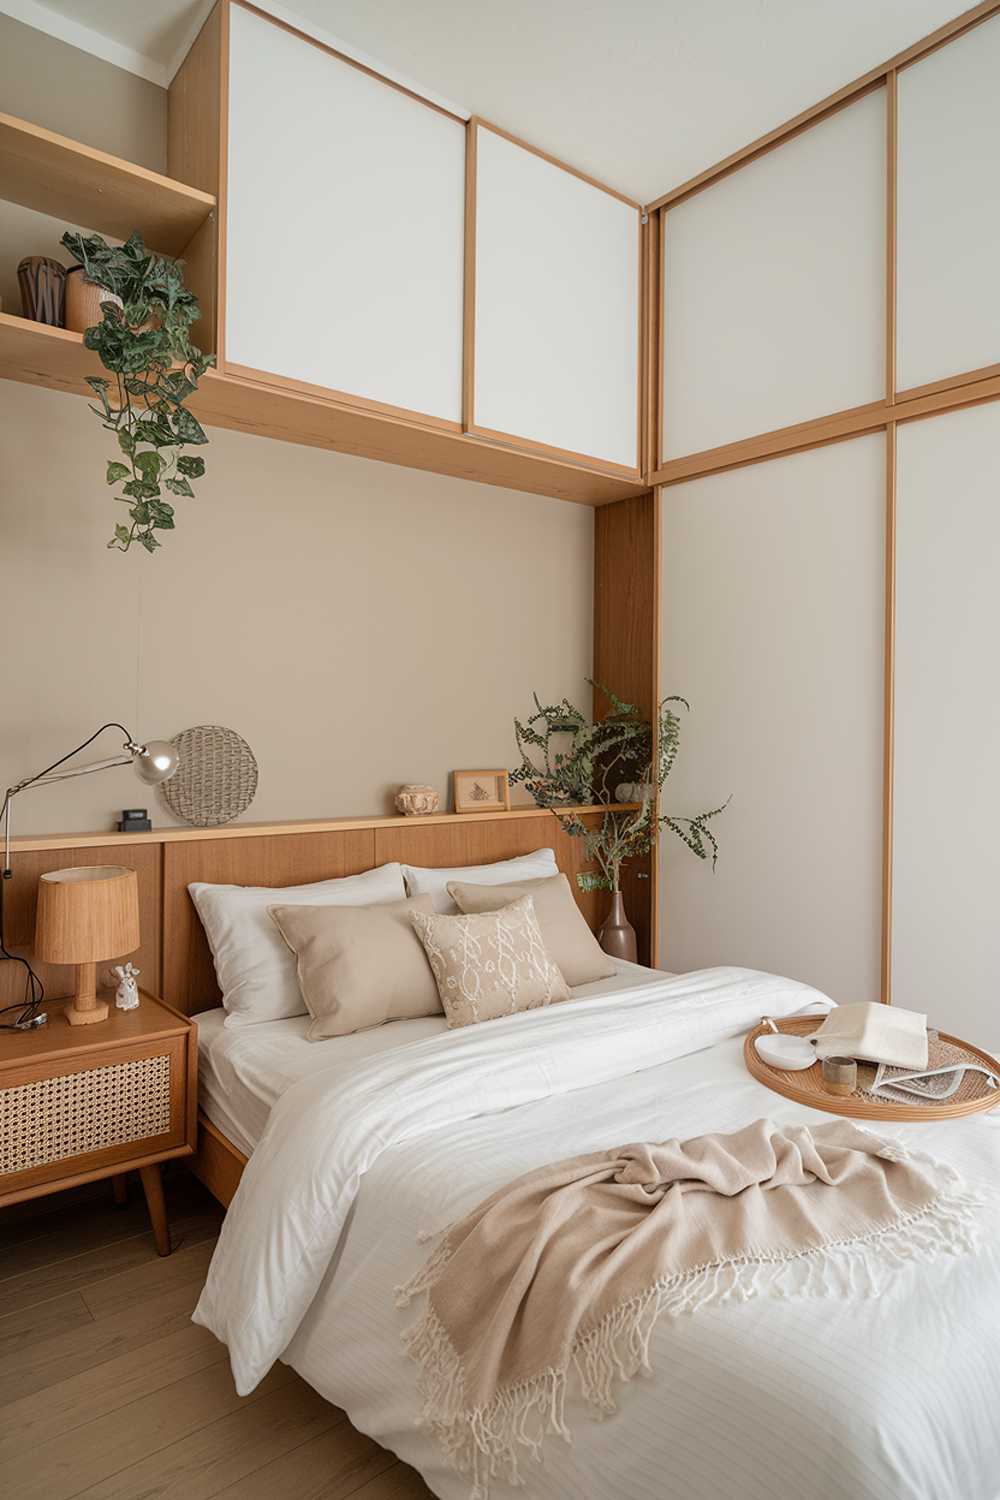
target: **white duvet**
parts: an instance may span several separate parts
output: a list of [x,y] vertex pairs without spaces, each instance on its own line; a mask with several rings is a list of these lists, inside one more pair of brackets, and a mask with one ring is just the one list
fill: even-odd
[[[432,1437],[417,1426],[416,1371],[401,1349],[400,1334],[419,1312],[396,1310],[392,1290],[413,1274],[429,1253],[418,1233],[441,1230],[511,1178],[547,1161],[624,1142],[732,1129],[764,1115],[778,1121],[823,1118],[765,1090],[743,1068],[741,1035],[763,1014],[783,1015],[819,997],[804,985],[745,970],[719,969],[655,982],[619,995],[581,1000],[433,1037],[358,1061],[337,1062],[296,1083],[279,1098],[228,1214],[195,1317],[228,1344],[238,1389],[249,1392],[280,1356],[359,1426],[421,1470],[431,1488],[446,1500],[466,1500],[469,1482],[448,1469]],[[903,1271],[891,1295],[874,1302],[747,1302],[660,1324],[652,1343],[654,1375],[623,1388],[616,1417],[598,1424],[582,1406],[571,1414],[574,1444],[548,1439],[543,1464],[527,1468],[529,1496],[546,1500],[872,1500],[995,1500],[1000,1494],[1000,1218],[994,1197],[985,1217],[981,1252]],[[1000,1120],[979,1115],[968,1120],[881,1129],[953,1163],[968,1181],[995,1190],[1000,1166]],[[518,1493],[496,1482],[493,1496]]]

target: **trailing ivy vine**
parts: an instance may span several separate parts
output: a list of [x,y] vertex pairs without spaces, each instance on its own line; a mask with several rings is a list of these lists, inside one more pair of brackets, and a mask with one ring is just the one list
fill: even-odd
[[113,378],[86,377],[100,404],[91,407],[105,428],[116,435],[120,456],[107,462],[106,484],[122,487],[115,500],[128,507],[128,522],[118,522],[107,546],[126,552],[135,541],[152,554],[161,544],[156,533],[174,529],[174,507],[166,497],[195,498],[191,481],[205,475],[204,458],[182,452],[185,447],[206,444],[207,434],[185,404],[214,359],[191,344],[190,329],[201,313],[197,297],[184,285],[182,263],[148,251],[137,232],[122,246],[110,246],[102,237],[67,231],[61,241],[83,268],[83,274],[113,296],[101,302],[102,320],[84,333],[84,346],[94,351]]

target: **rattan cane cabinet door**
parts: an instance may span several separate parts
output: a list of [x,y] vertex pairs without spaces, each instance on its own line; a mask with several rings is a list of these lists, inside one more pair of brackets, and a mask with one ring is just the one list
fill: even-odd
[[0,1073],[0,1199],[51,1181],[73,1177],[184,1146],[186,1130],[187,1052],[184,1035],[63,1060],[31,1063]]

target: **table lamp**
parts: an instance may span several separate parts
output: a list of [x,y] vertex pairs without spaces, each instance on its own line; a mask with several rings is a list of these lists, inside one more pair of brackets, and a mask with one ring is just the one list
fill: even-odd
[[[0,1030],[24,1030],[43,1024],[46,1016],[40,1010],[45,991],[28,960],[13,953],[6,946],[4,916],[4,884],[12,878],[11,857],[11,822],[13,801],[18,794],[28,789],[132,763],[138,778],[148,785],[156,785],[169,779],[176,772],[179,762],[178,751],[172,743],[160,740],[138,743],[124,726],[115,720],[104,724],[83,742],[39,772],[28,776],[6,790],[0,810],[0,824],[3,834],[3,853],[0,868],[0,960],[18,964],[25,973],[26,989],[23,1003],[0,1008],[0,1016],[11,1009],[20,1012],[12,1026],[0,1020]],[[118,729],[125,737],[121,751],[116,755],[81,765],[67,764],[108,729]],[[109,951],[103,956],[116,956]],[[90,1016],[95,1021],[103,1016]]]
[[106,1020],[110,1008],[96,997],[96,963],[130,954],[139,946],[138,878],[135,869],[119,866],[94,866],[59,869],[40,875],[36,919],[35,956],[46,961],[77,965],[76,991],[64,1014],[71,1025],[84,1025]]

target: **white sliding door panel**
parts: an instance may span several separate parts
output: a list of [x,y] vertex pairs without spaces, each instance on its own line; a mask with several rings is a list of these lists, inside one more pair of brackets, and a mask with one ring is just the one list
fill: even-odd
[[1000,404],[992,403],[898,428],[893,868],[893,1000],[900,1005],[927,1012],[939,1026],[995,1049],[1000,1045],[1000,703],[996,684],[1000,621]]
[[993,18],[899,73],[898,274],[897,379],[902,390],[1000,363],[1000,17]]
[[718,867],[699,861],[668,831],[661,845],[665,968],[676,971],[726,964],[744,965],[808,981],[841,1002],[878,1000],[881,920],[885,439],[879,433],[663,489],[661,692],[682,694],[691,702],[690,716],[682,710],[681,750],[663,796],[667,812],[689,816],[733,799],[712,825],[720,842]]
[[879,89],[667,211],[664,236],[665,320],[663,456],[682,456],[883,398],[885,387],[885,288],[886,148],[885,89]]
[[231,9],[226,358],[232,363],[452,421],[461,421],[462,314],[465,130],[456,122],[235,4]]
[[637,465],[638,266],[640,214],[633,207],[483,126],[477,133],[474,426],[628,467]]

